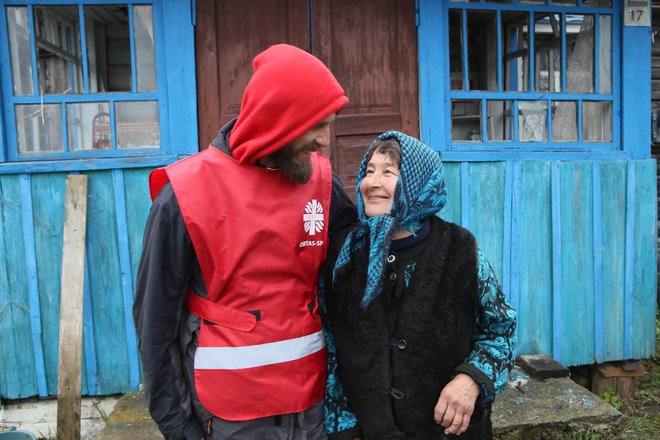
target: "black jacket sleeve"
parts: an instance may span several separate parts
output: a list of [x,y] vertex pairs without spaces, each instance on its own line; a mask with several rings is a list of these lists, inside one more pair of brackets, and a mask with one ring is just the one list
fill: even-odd
[[188,287],[191,265],[194,258],[194,250],[173,191],[169,183],[161,191],[155,200],[149,214],[145,229],[141,259],[138,268],[133,314],[138,340],[138,347],[143,361],[144,381],[150,414],[167,440],[193,439],[197,440],[203,438],[203,429],[192,411],[190,396],[183,375],[180,350],[178,344],[178,334],[183,306]]

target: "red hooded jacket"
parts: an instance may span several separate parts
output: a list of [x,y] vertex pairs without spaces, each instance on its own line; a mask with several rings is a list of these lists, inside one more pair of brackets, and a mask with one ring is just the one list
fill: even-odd
[[213,147],[152,173],[149,180],[153,197],[170,180],[198,259],[208,293],[207,299],[193,293],[188,295],[187,308],[202,318],[195,361],[195,386],[201,403],[212,413],[227,420],[245,420],[305,410],[323,396],[326,371],[326,351],[318,312],[317,291],[319,268],[326,254],[332,178],[328,159],[317,153],[310,155],[313,171],[311,179],[302,185],[291,182],[279,172],[256,166],[255,161],[276,151],[302,135],[332,113],[339,111],[348,102],[341,87],[326,67],[312,55],[289,45],[276,45],[254,59],[254,74],[245,91],[240,115],[229,138],[231,157]]

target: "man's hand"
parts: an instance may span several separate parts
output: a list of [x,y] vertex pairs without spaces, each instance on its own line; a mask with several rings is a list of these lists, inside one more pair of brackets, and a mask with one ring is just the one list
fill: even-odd
[[434,418],[436,422],[445,428],[445,434],[449,435],[452,434],[459,435],[465,432],[468,428],[471,416],[474,410],[476,400],[480,393],[478,384],[468,375],[460,373],[443,388],[434,411]]

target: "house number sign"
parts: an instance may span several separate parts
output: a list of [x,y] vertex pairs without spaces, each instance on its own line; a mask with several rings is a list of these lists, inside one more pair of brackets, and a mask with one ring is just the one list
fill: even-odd
[[627,26],[650,26],[650,0],[625,0],[624,16],[625,14],[624,25]]

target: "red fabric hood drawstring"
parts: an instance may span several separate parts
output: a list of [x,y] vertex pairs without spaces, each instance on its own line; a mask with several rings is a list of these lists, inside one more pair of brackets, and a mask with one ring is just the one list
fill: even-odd
[[253,61],[253,75],[245,90],[238,119],[229,137],[229,144],[233,157],[241,163],[252,164],[260,158],[267,156],[280,149],[301,136],[328,116],[341,110],[348,102],[343,89],[327,67],[316,57],[298,48],[285,44],[280,44],[271,47],[255,57]]

